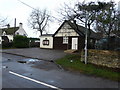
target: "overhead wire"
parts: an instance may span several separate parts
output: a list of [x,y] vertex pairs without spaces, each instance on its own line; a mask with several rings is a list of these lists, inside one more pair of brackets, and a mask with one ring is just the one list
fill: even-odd
[[[36,10],[38,10],[28,4],[20,0],[16,0],[18,1],[26,6],[28,6],[28,7],[33,9]],[[50,16],[56,20],[61,21],[59,19],[53,16]]]
[[35,10],[36,10],[36,9],[29,5],[20,0],[18,0],[18,1],[27,6]]

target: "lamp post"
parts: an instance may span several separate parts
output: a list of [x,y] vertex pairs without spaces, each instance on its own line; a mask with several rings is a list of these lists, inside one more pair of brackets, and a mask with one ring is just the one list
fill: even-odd
[[85,51],[85,64],[87,64],[87,53],[88,55],[87,50],[87,39],[88,35],[86,34],[88,34],[87,25],[87,21],[88,17],[87,16],[87,12],[85,12],[85,31],[86,29],[85,34],[85,49],[84,47]]

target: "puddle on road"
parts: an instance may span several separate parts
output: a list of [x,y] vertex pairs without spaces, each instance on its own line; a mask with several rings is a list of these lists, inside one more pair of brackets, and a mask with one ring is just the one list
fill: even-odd
[[27,63],[27,61],[17,61],[20,63]]
[[17,62],[25,64],[26,63],[31,63],[40,62],[42,60],[34,59],[24,59],[17,61]]
[[17,61],[18,63],[29,64],[31,67],[40,69],[48,71],[49,70],[58,69],[58,68],[54,63],[50,62],[49,62],[42,60],[35,59],[27,58],[28,59],[24,59]]

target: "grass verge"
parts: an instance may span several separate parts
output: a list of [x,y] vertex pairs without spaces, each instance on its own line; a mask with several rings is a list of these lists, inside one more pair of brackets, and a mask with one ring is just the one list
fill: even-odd
[[[80,61],[80,55],[69,54],[71,55],[66,55],[66,56],[60,59],[56,60],[56,63],[60,65],[65,69],[75,71],[82,73],[84,73],[88,75],[92,75],[100,77],[106,78],[111,80],[120,81],[120,77],[118,76],[120,76],[120,72],[116,72],[110,69],[98,67],[96,65],[90,64],[85,65],[84,63]],[[72,59],[73,62],[71,62]]]

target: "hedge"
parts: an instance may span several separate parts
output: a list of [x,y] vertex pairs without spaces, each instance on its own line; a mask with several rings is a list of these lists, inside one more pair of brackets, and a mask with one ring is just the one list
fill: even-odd
[[29,40],[26,36],[16,35],[15,37],[14,35],[13,43],[14,47],[19,48],[28,48],[29,46]]
[[2,48],[12,48],[13,46],[13,42],[3,42],[2,44]]

